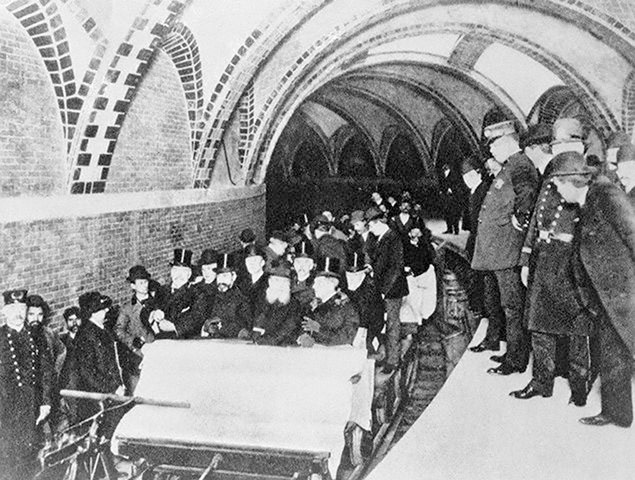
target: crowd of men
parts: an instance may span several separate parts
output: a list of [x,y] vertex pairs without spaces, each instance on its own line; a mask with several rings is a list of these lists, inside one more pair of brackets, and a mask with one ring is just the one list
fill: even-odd
[[[80,295],[77,306],[63,311],[67,329],[60,335],[47,326],[48,306],[42,297],[21,290],[5,291],[2,312],[6,323],[0,327],[0,466],[0,478],[31,478],[35,455],[47,436],[93,417],[100,411],[97,401],[78,401],[60,396],[60,389],[133,395],[141,374],[144,345],[166,339],[186,339],[203,338],[244,340],[260,345],[308,347],[352,344],[367,349],[378,365],[378,375],[390,375],[398,367],[418,324],[433,311],[437,293],[424,299],[424,279],[435,281],[432,264],[436,254],[423,218],[411,211],[412,198],[406,191],[398,204],[389,208],[375,191],[365,210],[357,210],[337,221],[327,211],[309,221],[305,214],[287,230],[270,233],[266,246],[259,243],[252,229],[244,229],[239,236],[241,248],[234,252],[219,252],[210,248],[203,250],[195,263],[192,250],[176,248],[169,266],[170,283],[161,286],[143,265],[132,266],[123,280],[131,287],[130,297],[116,306],[108,296],[94,290]],[[108,435],[116,425],[116,415],[103,421],[103,434]],[[402,310],[410,316],[401,326]]]
[[[385,200],[375,191],[366,207],[336,219],[327,211],[310,220],[304,214],[286,231],[274,231],[263,246],[251,229],[240,233],[241,248],[235,252],[202,251],[195,263],[191,249],[175,249],[169,271],[170,283],[161,286],[141,264],[132,267],[123,281],[130,285],[131,296],[119,306],[97,290],[81,294],[77,306],[63,311],[67,329],[60,335],[47,326],[48,306],[43,298],[23,290],[5,291],[0,332],[0,470],[5,478],[29,478],[45,433],[88,419],[98,412],[98,403],[87,401],[74,402],[60,396],[61,388],[132,395],[139,381],[145,344],[166,339],[236,339],[260,344],[304,347],[351,344],[367,349],[379,366],[378,375],[390,375],[398,366],[417,326],[433,312],[436,301],[434,262],[436,253],[424,221],[409,192]],[[497,351],[504,340],[507,346],[505,354],[492,356],[491,374],[502,375],[524,372],[533,353],[532,382],[510,394],[519,399],[551,396],[556,375],[567,376],[571,390],[571,404],[582,406],[598,373],[601,379],[602,410],[598,415],[580,419],[586,425],[632,425],[631,379],[635,349],[635,148],[628,137],[620,133],[610,138],[606,163],[587,157],[583,125],[576,119],[558,119],[551,128],[537,123],[520,136],[511,120],[488,125],[484,131],[491,157],[484,162],[472,157],[462,167],[464,184],[470,189],[470,234],[466,248],[478,282],[482,283],[482,307],[488,320],[487,336],[472,351]]]

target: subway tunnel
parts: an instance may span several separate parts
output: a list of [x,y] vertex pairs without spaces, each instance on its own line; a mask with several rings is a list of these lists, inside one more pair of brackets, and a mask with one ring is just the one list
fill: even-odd
[[604,163],[610,135],[622,130],[635,142],[635,4],[630,0],[6,0],[0,0],[0,290],[23,288],[43,296],[51,306],[53,325],[62,326],[62,313],[85,291],[98,290],[121,302],[131,294],[126,274],[131,265],[144,264],[156,279],[166,280],[174,248],[237,250],[239,233],[249,226],[263,241],[271,231],[286,228],[305,213],[310,218],[327,209],[339,216],[368,203],[371,192],[378,190],[388,197],[409,189],[419,199],[426,219],[441,220],[445,206],[440,187],[446,168],[458,179],[461,196],[461,162],[484,155],[484,127],[494,119],[511,119],[520,131],[541,121],[551,126],[558,118],[575,117],[583,123],[589,150]]

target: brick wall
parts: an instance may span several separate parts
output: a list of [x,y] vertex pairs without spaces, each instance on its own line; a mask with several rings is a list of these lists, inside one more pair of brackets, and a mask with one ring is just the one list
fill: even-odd
[[[50,304],[53,310],[53,324],[59,325],[63,309],[76,303],[78,295],[85,291],[96,289],[120,301],[130,294],[129,286],[124,280],[129,267],[137,263],[144,264],[161,283],[167,280],[173,248],[184,247],[192,249],[196,261],[202,249],[213,246],[222,250],[238,248],[237,234],[244,228],[251,226],[261,238],[264,232],[265,200],[263,187],[232,189],[228,192],[186,191],[104,195],[91,198],[67,197],[39,199],[39,206],[28,199],[19,199],[25,210],[6,217],[10,220],[0,225],[0,243],[3,247],[0,259],[0,291],[12,288],[28,288],[31,293],[42,295]],[[12,212],[10,204],[6,200],[0,204],[2,211]],[[70,215],[54,218],[56,210],[62,216],[64,212],[75,212],[76,217]],[[144,209],[144,204],[160,207]],[[83,215],[91,210],[96,213]]]
[[36,47],[21,26],[9,14],[0,16],[0,196],[10,196],[30,194],[41,195],[62,192],[66,181],[64,158],[65,147],[61,121],[52,85]]
[[106,191],[111,192],[164,190],[187,188],[192,186],[191,146],[190,131],[187,108],[179,74],[173,62],[165,52],[158,51],[153,63],[138,89],[122,128],[113,156],[110,169]]

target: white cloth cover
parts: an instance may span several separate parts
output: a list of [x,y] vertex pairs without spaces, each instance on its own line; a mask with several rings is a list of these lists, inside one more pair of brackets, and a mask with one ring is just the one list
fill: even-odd
[[[167,439],[204,444],[298,450],[330,453],[329,466],[334,477],[344,443],[343,431],[348,419],[369,430],[373,382],[372,363],[366,360],[366,351],[349,346],[327,347],[317,345],[313,348],[259,346],[238,341],[208,340],[161,340],[144,346],[144,364],[135,395],[147,398],[190,402],[191,409],[183,409],[138,405],[123,417],[113,437],[113,452],[117,453],[119,441],[127,439]],[[361,374],[361,380],[353,386],[350,378]],[[355,389],[357,399],[352,398]]]
[[414,323],[421,324],[423,319],[429,318],[434,312],[436,308],[437,296],[437,286],[435,268],[431,265],[428,270],[418,276],[409,275],[407,279],[409,291],[409,295],[403,300],[400,312],[400,319],[401,323]]

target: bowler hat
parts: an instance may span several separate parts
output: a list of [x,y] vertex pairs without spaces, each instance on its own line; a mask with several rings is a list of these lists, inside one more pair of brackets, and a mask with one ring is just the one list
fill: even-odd
[[350,253],[347,257],[347,265],[346,270],[349,272],[357,272],[362,270],[365,268],[364,261],[364,256],[362,252],[355,251]]
[[295,257],[301,257],[312,258],[314,251],[313,246],[310,241],[303,240],[295,245]]
[[551,140],[552,136],[552,130],[549,125],[542,123],[537,123],[537,124],[529,126],[527,131],[521,136],[521,145],[520,145],[523,149],[529,146],[539,145],[544,144],[549,144]]
[[169,264],[172,266],[182,266],[192,268],[192,255],[193,255],[191,250],[178,248],[174,249],[173,256],[173,261]]
[[291,269],[285,264],[281,262],[273,262],[271,266],[267,269],[266,273],[267,273],[269,277],[276,277],[291,278]]
[[571,151],[567,151],[557,155],[551,160],[550,165],[551,169],[550,176],[572,176],[574,175],[583,176],[591,175],[597,172],[597,169],[588,165],[583,155],[577,152]]
[[151,276],[144,266],[140,265],[136,265],[129,269],[129,273],[126,280],[131,283],[133,283],[137,280],[150,280]]
[[218,252],[213,249],[206,249],[202,251],[201,256],[198,262],[198,266],[217,264],[218,262]]
[[235,271],[235,260],[234,256],[229,253],[224,253],[219,256],[218,262],[217,273],[231,272]]
[[243,230],[242,230],[239,235],[239,239],[241,242],[248,243],[252,242],[256,240],[256,236],[252,229],[251,228],[247,228]]
[[2,293],[5,305],[15,303],[26,303],[26,299],[28,291],[25,289],[17,289],[13,290],[9,290]]
[[331,277],[340,278],[340,260],[335,257],[322,257],[318,259],[316,265],[316,276],[327,276]]
[[83,293],[79,298],[78,301],[83,318],[88,318],[95,313],[101,310],[107,309],[112,306],[112,301],[110,297],[101,294],[97,291],[91,291]]

